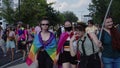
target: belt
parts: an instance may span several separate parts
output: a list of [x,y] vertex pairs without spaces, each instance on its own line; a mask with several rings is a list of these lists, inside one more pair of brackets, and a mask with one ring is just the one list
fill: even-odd
[[95,53],[90,55],[85,55],[81,53],[81,58],[83,56],[84,58],[84,56],[88,57],[96,55],[98,55],[98,52]]
[[70,48],[70,46],[64,46],[64,48]]

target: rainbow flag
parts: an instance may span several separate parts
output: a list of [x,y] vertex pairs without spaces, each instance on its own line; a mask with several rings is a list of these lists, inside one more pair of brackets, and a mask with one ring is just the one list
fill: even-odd
[[35,38],[33,42],[32,46],[30,50],[30,52],[26,60],[26,64],[29,66],[34,62],[35,58],[36,55],[39,48],[43,46],[46,48],[44,48],[45,50],[53,61],[55,61],[56,53],[56,46],[57,48],[56,44],[57,46],[55,35],[54,37],[53,33],[49,32],[51,33],[50,36],[51,34],[50,38],[46,44],[43,44],[42,39],[40,33],[38,34],[40,35],[36,34],[35,37]]
[[57,53],[58,54],[61,50],[66,40],[69,36],[67,32],[63,32],[65,33],[62,33],[58,42]]

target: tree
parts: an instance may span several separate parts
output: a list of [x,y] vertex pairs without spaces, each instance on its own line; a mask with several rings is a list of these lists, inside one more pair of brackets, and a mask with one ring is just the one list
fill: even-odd
[[50,6],[53,4],[55,3],[53,3],[47,4],[46,0],[23,0],[21,3],[20,7],[20,11],[21,15],[20,13],[20,19],[19,18],[19,8],[17,9],[16,16],[16,20],[20,20],[23,21],[24,23],[34,25],[40,20],[44,17],[48,17],[50,19],[51,23],[51,25],[55,25],[60,22],[61,19],[59,17],[59,13]]
[[62,14],[66,20],[71,20],[73,22],[77,22],[78,20],[78,18],[73,12],[69,11],[65,11],[67,12],[63,12]]
[[7,23],[14,23],[15,19],[14,18],[14,11],[12,7],[11,2],[10,0],[3,0],[3,6],[0,10],[1,11],[0,16],[4,18],[5,19]]
[[21,0],[20,9],[20,19],[19,18],[19,8],[17,8],[16,15],[16,20],[20,20],[23,21],[24,23],[33,25],[34,24],[35,25],[44,15],[45,17],[47,13],[46,8],[48,5],[45,0],[23,0],[22,2]]
[[[110,0],[92,0],[92,2],[89,6],[89,10],[92,17],[95,23],[97,23],[101,24],[103,21],[103,19],[105,15],[107,8],[110,2]],[[120,11],[120,7],[117,6],[120,6],[119,2],[120,4],[120,1],[118,0],[113,0],[113,2],[108,15],[112,16],[115,21],[115,22],[119,23],[120,20],[118,19],[120,14],[119,9]]]

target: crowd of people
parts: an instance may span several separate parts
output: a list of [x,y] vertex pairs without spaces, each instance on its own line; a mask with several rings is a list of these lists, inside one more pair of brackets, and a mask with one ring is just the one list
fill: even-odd
[[0,46],[2,49],[4,55],[2,56],[6,57],[4,56],[9,56],[11,59],[12,62],[14,59],[15,53],[19,52],[20,50],[23,54],[23,62],[25,59],[26,54],[27,56],[27,52],[29,52],[30,46],[32,43],[34,36],[34,32],[35,32],[33,28],[29,28],[29,25],[23,26],[23,23],[22,22],[18,22],[18,25],[16,27],[12,26],[8,26],[6,29],[2,29],[0,26]]
[[[72,23],[70,20],[67,20],[63,23],[65,24],[56,31],[53,31],[49,30],[50,24],[50,22],[48,18],[44,18],[40,21],[38,26],[30,28],[29,25],[26,25],[26,27],[22,25],[24,23],[19,22],[17,27],[14,30],[12,27],[8,27],[6,30],[2,30],[2,28],[0,28],[0,47],[1,47],[4,54],[4,56],[8,56],[9,49],[11,52],[10,57],[12,61],[14,60],[14,56],[15,52],[21,51],[23,55],[23,61],[28,61],[26,62],[29,66],[33,61],[37,61],[37,68],[53,68],[55,64],[56,68],[120,68],[120,25],[114,25],[114,23],[112,19],[112,17],[107,17],[103,28],[101,28],[95,25],[94,24],[93,20],[89,20],[87,24],[89,25],[87,25],[83,23],[77,23],[77,25],[73,24]],[[100,33],[101,34],[101,38],[99,41]],[[102,29],[102,33],[100,32]],[[26,60],[26,56],[28,57]]]

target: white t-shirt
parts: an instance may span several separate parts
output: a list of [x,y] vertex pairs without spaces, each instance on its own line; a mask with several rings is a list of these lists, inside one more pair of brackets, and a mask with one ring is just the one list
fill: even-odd
[[86,30],[87,33],[97,33],[95,32],[99,29],[95,26],[91,26],[93,27],[87,27]]
[[65,30],[64,27],[61,27],[61,31],[62,33],[66,31]]

